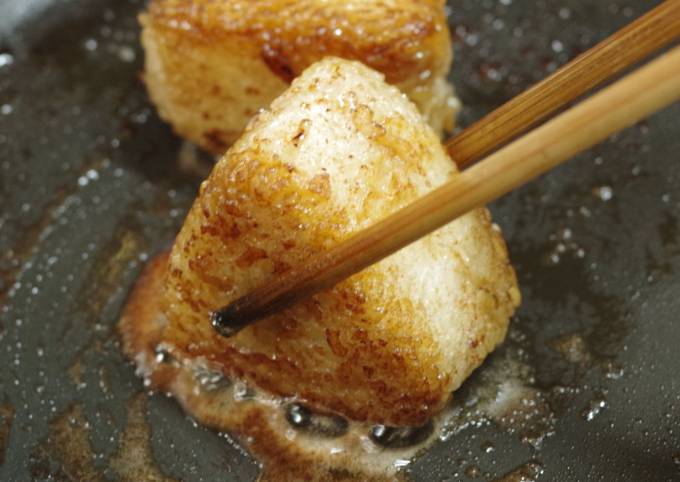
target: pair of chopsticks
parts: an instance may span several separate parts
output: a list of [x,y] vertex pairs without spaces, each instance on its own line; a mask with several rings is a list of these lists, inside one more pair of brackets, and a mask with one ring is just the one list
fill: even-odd
[[[634,72],[485,158],[444,185],[374,225],[354,235],[329,251],[321,253],[301,267],[294,268],[212,314],[211,321],[216,330],[224,336],[232,336],[255,321],[272,314],[335,284],[452,221],[473,209],[488,203],[531,180],[617,132],[680,100],[680,46]],[[667,0],[650,12],[579,57],[546,79],[484,118],[445,144],[450,156],[463,168],[529,129],[603,82],[680,37],[680,0]]]

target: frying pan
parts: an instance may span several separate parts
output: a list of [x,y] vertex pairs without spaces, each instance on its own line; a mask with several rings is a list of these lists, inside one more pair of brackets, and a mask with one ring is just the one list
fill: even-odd
[[[1,0],[0,5],[0,411],[0,481],[180,480],[187,481],[249,481],[257,478],[258,466],[227,434],[214,433],[195,424],[165,394],[149,394],[121,354],[114,326],[129,289],[148,258],[172,242],[201,180],[180,172],[176,165],[181,143],[157,117],[138,78],[142,63],[136,16],[144,2],[129,0]],[[680,188],[680,106],[675,106],[615,137],[491,206],[496,222],[503,228],[525,297],[506,342],[454,396],[456,420],[438,443],[408,468],[414,481],[529,479],[552,481],[680,481]],[[465,126],[658,3],[640,0],[461,0],[449,3],[457,58],[453,78],[465,107],[459,121]],[[513,406],[490,417],[489,402],[513,395]]]

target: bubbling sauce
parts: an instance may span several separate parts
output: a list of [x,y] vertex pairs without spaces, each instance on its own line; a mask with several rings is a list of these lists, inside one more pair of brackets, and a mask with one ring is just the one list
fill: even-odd
[[137,373],[144,378],[146,386],[172,395],[192,417],[200,423],[220,432],[228,432],[238,435],[243,445],[264,465],[261,480],[346,480],[377,481],[406,480],[401,471],[421,451],[438,439],[446,418],[444,413],[420,427],[391,427],[354,422],[333,413],[317,413],[310,409],[303,400],[275,397],[253,388],[238,380],[230,380],[204,358],[186,358],[176,353],[170,344],[160,340],[167,321],[159,305],[168,254],[162,254],[149,264],[131,295],[120,324],[125,352],[137,363]]
[[[355,422],[337,414],[315,412],[300,399],[275,397],[237,380],[228,379],[221,370],[204,358],[188,358],[179,353],[162,337],[167,321],[160,305],[168,254],[164,253],[156,257],[145,269],[130,297],[119,325],[126,354],[136,362],[138,375],[144,378],[146,387],[172,395],[196,421],[219,432],[228,432],[237,436],[242,444],[262,465],[261,481],[406,481],[407,477],[404,470],[422,452],[438,440],[445,441],[469,428],[491,423],[507,433],[516,435],[535,450],[540,450],[544,440],[555,433],[556,414],[552,406],[558,398],[568,404],[578,390],[561,387],[562,391],[540,389],[536,386],[535,371],[512,331],[505,348],[488,359],[483,370],[475,372],[457,392],[452,402],[431,420],[419,427],[392,427]],[[521,471],[506,480],[528,480]],[[579,344],[572,341],[568,353],[576,352]]]

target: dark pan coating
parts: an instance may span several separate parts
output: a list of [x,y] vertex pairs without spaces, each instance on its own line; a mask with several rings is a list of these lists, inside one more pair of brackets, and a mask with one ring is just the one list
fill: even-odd
[[[141,66],[136,17],[142,2],[99,0],[90,2],[8,1],[0,3],[0,361],[0,480],[119,480],[254,481],[258,467],[225,438],[190,423],[174,401],[161,395],[139,396],[144,387],[120,352],[115,327],[123,301],[146,260],[169,245],[195,195],[198,183],[170,167],[181,146],[155,115],[136,76]],[[679,326],[680,298],[680,172],[677,167],[679,106],[675,106],[491,206],[505,233],[525,299],[507,343],[463,389],[459,403],[484,408],[498,382],[513,380],[532,405],[485,412],[490,424],[461,408],[458,429],[414,464],[412,479],[419,481],[457,479],[479,474],[479,480],[543,471],[542,481],[676,480],[680,473]],[[454,80],[465,106],[461,120],[465,125],[545,75],[553,68],[659,2],[586,0],[487,2],[464,0],[456,2],[451,19],[458,59]],[[517,414],[526,414],[523,425],[511,420]],[[137,453],[135,466],[121,464]]]

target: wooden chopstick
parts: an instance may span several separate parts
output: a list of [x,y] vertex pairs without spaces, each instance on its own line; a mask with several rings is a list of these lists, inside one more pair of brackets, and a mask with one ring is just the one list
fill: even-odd
[[668,54],[633,73],[498,151],[476,165],[466,170],[439,188],[374,225],[356,234],[328,252],[322,253],[299,268],[290,270],[281,277],[255,290],[212,315],[212,324],[223,336],[230,336],[254,321],[274,313],[293,303],[334,285],[341,280],[380,260],[471,210],[487,203],[536,177],[618,131],[625,128],[680,99],[680,47],[676,47]]
[[655,8],[569,63],[553,74],[483,118],[446,143],[448,153],[461,169],[467,166],[531,128],[552,114],[626,68],[631,66],[667,45],[680,35],[680,0],[666,0]]
[[[521,134],[598,85],[676,39],[680,34],[680,0],[667,0],[649,12],[572,61],[544,80],[504,105],[467,129],[446,144],[448,152],[459,168],[463,168]],[[289,272],[281,279],[252,293],[213,315],[213,325],[228,337],[247,324],[248,318],[259,318],[299,299],[334,283],[306,292],[302,289],[304,273]],[[323,272],[324,260],[330,267],[329,259],[334,255],[342,263],[339,248],[318,259],[314,266],[319,265],[318,272]],[[362,268],[350,269],[351,263],[347,262],[346,270],[348,275]],[[306,281],[310,288],[314,286],[313,278]],[[273,307],[268,311],[263,309],[268,303]],[[314,270],[308,270],[307,277],[311,276]],[[278,305],[272,302],[278,297],[279,301]],[[286,294],[286,285],[291,288]],[[344,277],[338,276],[336,282]]]

